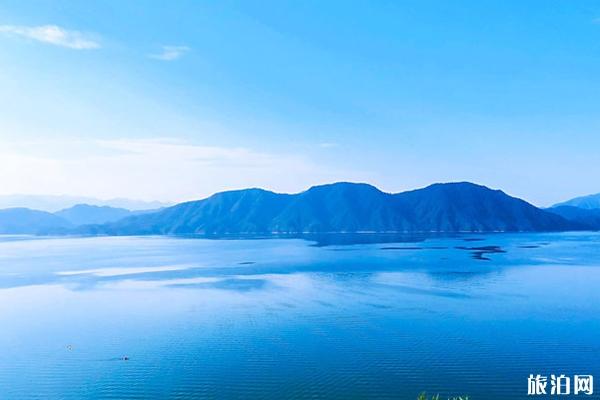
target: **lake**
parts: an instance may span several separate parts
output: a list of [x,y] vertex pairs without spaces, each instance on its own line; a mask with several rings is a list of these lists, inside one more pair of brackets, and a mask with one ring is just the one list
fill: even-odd
[[216,240],[196,238],[132,237],[67,238],[0,237],[0,399],[415,399],[419,391],[446,396],[468,394],[473,399],[526,399],[528,374],[592,374],[600,381],[600,234],[591,233],[467,235],[450,237],[361,239],[340,234],[337,238]]

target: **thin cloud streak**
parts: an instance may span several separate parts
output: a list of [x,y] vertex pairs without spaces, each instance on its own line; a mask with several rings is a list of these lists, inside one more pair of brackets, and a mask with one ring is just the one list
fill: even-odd
[[330,142],[322,142],[324,143],[319,143],[319,147],[327,149],[328,148],[335,148],[339,146],[338,143]]
[[40,42],[57,46],[78,50],[83,50],[96,49],[101,47],[100,43],[89,34],[73,30],[68,30],[56,25],[28,26],[0,25],[0,33],[4,33],[34,40]]
[[176,60],[180,58],[191,50],[188,46],[178,46],[166,45],[162,47],[162,51],[157,54],[152,54],[148,57],[155,59],[163,61],[172,61]]
[[290,153],[268,153],[242,147],[207,146],[174,139],[154,139],[72,140],[40,140],[36,142],[6,142],[0,150],[0,194],[24,193],[28,194],[39,193],[57,195],[81,195],[100,198],[124,197],[166,201],[175,201],[199,199],[220,191],[250,187],[260,187],[287,192],[296,192],[314,184],[343,180],[368,180],[369,177],[357,171],[342,171],[298,154]]

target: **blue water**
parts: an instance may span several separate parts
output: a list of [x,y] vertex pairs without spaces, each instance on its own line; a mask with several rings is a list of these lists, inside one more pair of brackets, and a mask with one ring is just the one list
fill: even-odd
[[468,394],[473,399],[526,399],[528,374],[594,374],[597,381],[594,396],[576,396],[595,399],[600,391],[600,233],[550,234],[478,235],[430,238],[370,240],[285,239],[223,240],[148,237],[56,238],[0,237],[0,399],[414,399],[420,391],[447,396]]

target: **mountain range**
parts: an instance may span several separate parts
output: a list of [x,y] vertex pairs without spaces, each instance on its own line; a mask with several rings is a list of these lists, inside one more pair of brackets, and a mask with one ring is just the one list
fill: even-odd
[[145,213],[154,212],[158,210],[139,210],[133,211],[121,208],[83,204],[78,205],[52,213],[45,211],[31,209],[22,207],[10,208],[0,210],[0,234],[67,234],[75,232],[77,227],[94,224],[103,224],[116,221],[132,215],[141,215]]
[[0,210],[0,233],[132,235],[247,234],[277,234],[366,232],[532,232],[600,229],[600,210],[589,210],[571,206],[564,206],[542,209],[498,190],[467,182],[435,184],[420,189],[398,193],[386,193],[369,184],[340,182],[313,187],[298,194],[282,194],[256,188],[221,192],[201,200],[186,202],[157,210],[137,211],[103,206],[79,205],[54,213],[18,208]]
[[57,231],[66,232],[67,229],[72,227],[70,223],[62,218],[53,214],[43,211],[33,210],[26,208],[9,208],[0,210],[0,234],[37,234],[52,231]]
[[98,226],[88,226],[81,229],[82,233],[118,235],[155,234],[221,234],[363,232],[470,232],[527,231],[559,231],[585,229],[584,225],[536,207],[520,199],[512,197],[501,191],[466,182],[457,183],[435,184],[422,189],[394,194],[383,192],[371,185],[342,182],[328,185],[316,186],[297,194],[280,194],[260,189],[248,189],[218,193],[206,199],[179,204],[154,213],[128,217],[119,221]]
[[53,214],[64,219],[74,226],[93,224],[102,224],[116,221],[137,213],[124,208],[118,208],[106,206],[100,206],[84,204],[77,204],[75,206],[65,209],[59,211]]
[[562,205],[562,206],[553,207],[546,210],[569,220],[588,227],[589,229],[596,230],[600,230],[600,208],[592,209],[582,208],[571,206]]
[[16,194],[12,195],[0,195],[0,209],[13,208],[28,208],[52,213],[75,206],[79,204],[83,204],[121,208],[129,210],[139,210],[158,209],[172,204],[170,204],[154,201],[150,202],[146,201],[123,198],[117,198],[105,200],[90,197],[57,195],[37,195]]
[[570,206],[589,210],[600,209],[600,193],[589,195],[574,198],[570,200],[560,203],[554,205],[550,208],[555,208],[563,206]]

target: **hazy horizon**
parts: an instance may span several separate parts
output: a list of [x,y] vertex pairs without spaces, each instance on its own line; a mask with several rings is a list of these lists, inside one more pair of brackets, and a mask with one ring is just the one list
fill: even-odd
[[[363,184],[367,184],[373,186],[383,192],[393,194],[409,191],[423,189],[431,185],[438,184],[465,183],[471,183],[489,188],[493,190],[500,190],[513,197],[520,198],[540,208],[548,207],[553,205],[577,198],[600,194],[600,193],[590,193],[585,195],[566,198],[554,203],[547,205],[542,205],[536,204],[526,199],[507,192],[501,188],[492,187],[482,183],[463,181],[433,182],[429,184],[400,191],[387,191],[369,182],[349,181],[332,181],[311,185],[300,190],[296,191],[282,191],[274,190],[262,187],[248,187],[232,188],[192,198],[173,200],[166,200],[146,199],[120,196],[111,198],[103,198],[63,194],[22,193],[0,194],[0,209],[5,207],[8,199],[14,199],[9,203],[18,206],[20,198],[31,198],[34,202],[36,198],[44,200],[57,201],[63,200],[65,204],[88,204],[93,205],[117,207],[142,210],[152,208],[167,207],[180,203],[205,199],[215,194],[222,192],[234,191],[252,189],[259,189],[281,194],[299,194],[313,187],[340,183]],[[58,210],[62,207],[40,207],[48,212],[47,209]],[[132,207],[128,207],[126,203],[136,204]],[[149,207],[142,207],[145,203]]]

